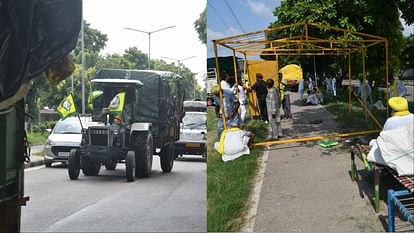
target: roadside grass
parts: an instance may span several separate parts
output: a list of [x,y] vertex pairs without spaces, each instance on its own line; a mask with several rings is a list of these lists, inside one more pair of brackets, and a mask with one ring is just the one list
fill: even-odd
[[41,151],[31,154],[34,156],[43,157],[44,153],[44,149],[39,150]]
[[[224,163],[221,159],[220,155],[214,148],[214,143],[216,140],[216,132],[217,120],[214,111],[211,107],[208,111],[208,145],[207,176],[207,198],[208,202],[207,213],[207,231],[212,232],[239,231],[242,225],[242,221],[247,201],[251,190],[258,165],[257,159],[263,152],[259,149],[252,149],[250,154],[242,157],[234,161]],[[259,121],[251,120],[246,124],[245,129],[252,132],[256,135],[255,141],[263,140],[267,135],[267,125]]]
[[[341,129],[345,129],[349,131],[354,130],[365,130],[378,129],[377,125],[367,112],[365,115],[363,108],[360,103],[356,100],[354,96],[352,98],[352,103],[351,114],[349,114],[348,99],[348,91],[345,89],[341,91],[338,91],[336,97],[326,95],[324,92],[325,99],[323,104],[326,109],[333,115],[336,121]],[[377,110],[373,105],[370,109],[370,111],[378,121],[381,126],[383,125],[386,119],[386,110]],[[381,100],[385,106],[384,95],[382,92],[374,92],[373,97],[373,101]]]
[[31,133],[27,133],[27,138],[29,142],[31,145],[35,145],[44,144],[46,141],[49,135],[46,133],[37,133],[33,132]]

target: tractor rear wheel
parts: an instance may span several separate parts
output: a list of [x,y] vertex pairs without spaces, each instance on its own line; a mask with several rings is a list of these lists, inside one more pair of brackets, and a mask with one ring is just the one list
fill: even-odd
[[135,174],[136,176],[141,178],[145,178],[150,176],[152,170],[153,154],[153,140],[151,132],[140,132],[135,135],[134,139],[136,160]]

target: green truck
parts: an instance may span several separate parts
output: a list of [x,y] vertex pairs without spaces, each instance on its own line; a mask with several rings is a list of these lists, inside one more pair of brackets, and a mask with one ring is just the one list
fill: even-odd
[[[148,177],[152,169],[153,154],[159,155],[162,171],[167,173],[172,170],[175,157],[174,143],[179,139],[179,131],[183,108],[184,92],[181,88],[181,78],[175,73],[162,71],[146,70],[102,69],[92,78],[92,93],[101,93],[98,97],[94,98],[93,103],[92,125],[83,131],[82,140],[80,149],[73,149],[69,155],[68,172],[71,179],[77,179],[81,169],[86,176],[98,175],[102,163],[109,170],[114,170],[118,161],[126,164],[126,181],[134,181],[136,177]],[[121,92],[125,94],[124,102],[123,121],[116,124],[114,120],[114,115],[107,112],[107,107],[116,94]]]

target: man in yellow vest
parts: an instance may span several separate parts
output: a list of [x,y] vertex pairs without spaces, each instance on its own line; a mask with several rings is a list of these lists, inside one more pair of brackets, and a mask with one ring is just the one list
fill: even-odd
[[389,79],[390,84],[391,82],[390,93],[390,97],[394,97],[399,96],[403,97],[405,96],[407,91],[406,88],[401,80],[398,79],[398,77],[395,77],[391,75]]

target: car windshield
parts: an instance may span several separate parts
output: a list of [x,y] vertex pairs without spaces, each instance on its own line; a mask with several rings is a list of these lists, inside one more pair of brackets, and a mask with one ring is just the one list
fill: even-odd
[[183,128],[190,129],[196,129],[194,128],[201,129],[206,129],[206,115],[204,114],[186,113],[184,117],[183,118]]
[[54,134],[76,134],[81,133],[81,126],[77,117],[73,118],[68,118],[63,121],[58,121],[53,131]]

